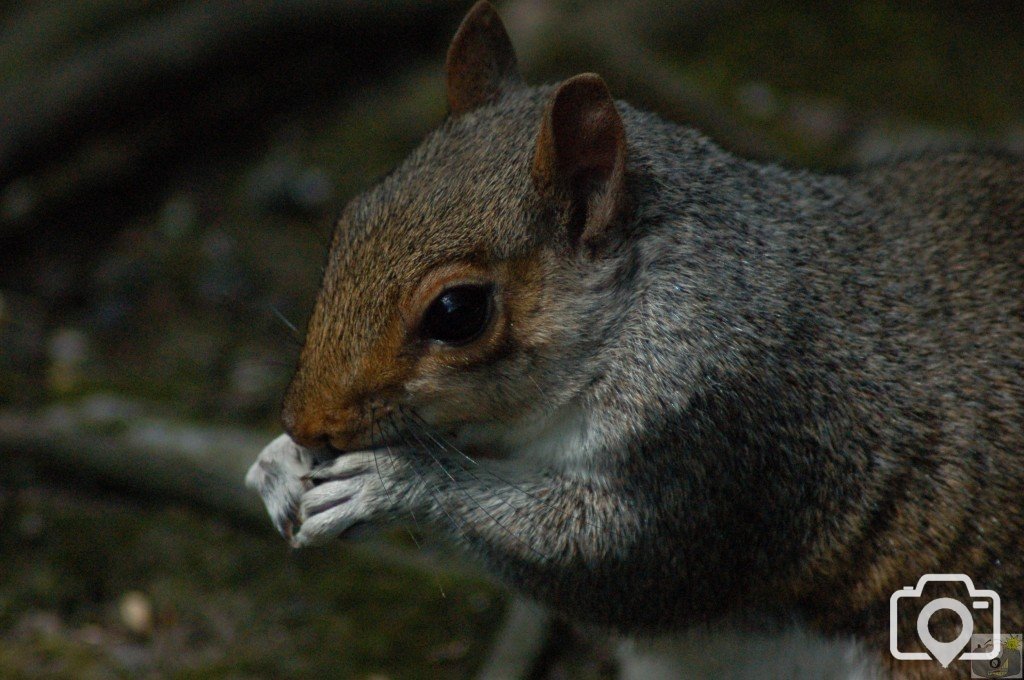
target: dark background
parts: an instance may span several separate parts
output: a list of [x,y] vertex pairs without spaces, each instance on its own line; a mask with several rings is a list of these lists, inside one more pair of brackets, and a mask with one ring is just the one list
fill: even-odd
[[[301,328],[316,291],[333,214],[354,194],[386,172],[444,115],[442,65],[445,48],[469,2],[283,0],[277,3],[166,0],[0,1],[0,677],[249,677],[458,678],[471,676],[483,660],[505,605],[501,591],[421,537],[419,547],[404,534],[379,536],[368,543],[292,553],[272,532],[256,499],[241,487],[241,476],[263,442],[276,434],[276,409],[295,357]],[[703,130],[727,148],[765,160],[829,170],[934,146],[985,144],[1024,151],[1024,10],[1019,2],[714,2],[587,2],[519,0],[499,4],[530,81],[554,81],[584,70],[601,72],[617,96]],[[612,671],[602,649],[578,641],[546,653],[544,677],[601,677]]]

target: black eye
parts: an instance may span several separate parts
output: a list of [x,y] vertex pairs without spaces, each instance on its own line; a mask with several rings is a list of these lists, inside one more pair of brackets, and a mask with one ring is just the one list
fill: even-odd
[[492,287],[488,285],[470,285],[466,284],[450,288],[442,292],[430,305],[425,312],[421,325],[421,333],[425,338],[442,342],[451,345],[464,345],[476,339],[486,327],[490,316]]

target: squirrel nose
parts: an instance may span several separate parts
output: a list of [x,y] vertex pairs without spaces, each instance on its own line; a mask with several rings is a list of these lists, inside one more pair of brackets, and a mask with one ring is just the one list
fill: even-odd
[[313,422],[307,419],[301,419],[292,411],[285,409],[282,413],[282,424],[285,431],[296,444],[305,448],[316,448],[326,444],[328,436],[322,427],[318,429]]
[[302,409],[291,408],[287,403],[282,411],[282,424],[287,434],[300,446],[307,448],[317,448],[329,444],[343,449],[358,431],[358,415],[355,409],[350,408],[338,410]]

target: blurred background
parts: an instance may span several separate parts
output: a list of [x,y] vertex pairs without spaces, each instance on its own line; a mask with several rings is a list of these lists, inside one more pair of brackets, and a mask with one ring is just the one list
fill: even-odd
[[[276,412],[317,287],[334,213],[401,159],[445,114],[442,68],[446,45],[470,3],[429,0],[281,0],[274,2],[210,0],[0,0],[0,678],[465,678],[518,664],[536,678],[614,678],[614,666],[603,644],[556,622],[549,625],[428,537],[396,532],[356,543],[293,553],[273,532],[257,499],[242,487],[243,473],[262,445],[277,433]],[[603,2],[515,0],[498,3],[531,82],[555,81],[581,71],[599,71],[617,96],[699,128],[736,153],[790,165],[834,169],[935,146],[986,144],[1024,152],[1024,11],[1019,1],[809,2],[726,0]]]

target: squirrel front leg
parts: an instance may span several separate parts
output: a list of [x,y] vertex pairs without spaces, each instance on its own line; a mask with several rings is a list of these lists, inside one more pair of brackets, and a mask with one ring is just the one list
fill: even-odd
[[551,470],[523,470],[514,465],[491,460],[462,462],[436,457],[431,462],[432,480],[424,475],[424,484],[435,483],[433,493],[428,496],[433,522],[447,527],[457,540],[487,559],[501,565],[513,564],[524,570],[545,570],[576,561],[598,563],[629,546],[621,538],[636,533],[639,523],[636,514],[608,479],[596,474],[574,474]]
[[[508,462],[472,458],[448,451],[418,447],[347,454],[305,476],[312,485],[299,502],[301,526],[292,540],[294,545],[310,545],[334,538],[355,524],[399,518],[404,514],[440,529],[479,557],[511,585],[539,599],[556,600],[564,606],[593,608],[579,596],[598,595],[610,581],[627,578],[635,548],[642,539],[640,504],[630,501],[620,484],[596,473],[572,474],[552,470],[530,469]],[[582,582],[593,578],[592,589]]]
[[652,502],[643,503],[632,496],[628,479],[601,471],[599,464],[586,471],[531,468],[511,462],[450,456],[443,458],[434,454],[428,466],[420,465],[425,486],[435,485],[422,499],[429,502],[429,517],[435,525],[447,529],[456,541],[481,559],[487,568],[512,588],[576,620],[619,626],[660,616],[650,604],[654,598],[648,597],[672,580],[660,571],[672,560],[658,558],[672,543],[663,538]]

